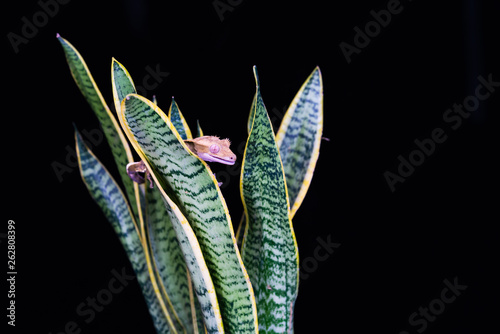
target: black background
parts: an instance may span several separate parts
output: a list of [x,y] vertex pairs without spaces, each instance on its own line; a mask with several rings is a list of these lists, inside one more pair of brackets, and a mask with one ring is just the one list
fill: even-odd
[[[348,64],[339,46],[342,41],[353,45],[356,25],[362,29],[374,18],[369,13],[387,8],[388,1],[283,2],[234,1],[233,9],[218,16],[212,2],[96,1],[69,1],[15,52],[7,36],[11,32],[22,35],[23,17],[31,21],[41,7],[35,0],[4,4],[3,82],[2,133],[4,194],[2,234],[10,218],[16,222],[16,328],[19,333],[61,333],[69,321],[75,321],[82,333],[155,333],[136,280],[131,283],[88,323],[76,311],[79,304],[106,288],[114,270],[133,273],[117,237],[89,195],[75,168],[58,178],[52,164],[73,162],[65,148],[74,146],[72,121],[81,130],[98,129],[98,122],[73,81],[55,34],[60,33],[82,53],[105,99],[112,109],[110,74],[111,56],[126,66],[138,86],[146,76],[148,66],[170,73],[148,96],[157,95],[160,108],[167,110],[173,95],[193,130],[198,119],[206,133],[230,138],[240,161],[243,153],[236,148],[246,140],[246,122],[255,87],[251,66],[257,65],[264,101],[275,126],[307,76],[318,65],[322,72],[324,84],[324,138],[311,188],[293,221],[303,270],[320,244],[317,238],[341,244],[328,258],[309,271],[307,279],[301,280],[295,313],[296,333],[400,333],[424,328],[410,325],[408,317],[440,296],[446,278],[468,288],[424,329],[425,333],[482,333],[498,327],[498,299],[492,295],[498,290],[496,246],[498,242],[498,179],[498,126],[492,117],[499,109],[499,91],[494,93],[454,131],[442,120],[445,111],[474,93],[480,75],[500,82],[498,42],[500,6],[495,2],[401,0],[402,9]],[[384,171],[397,172],[399,154],[407,158],[416,147],[413,140],[429,138],[433,129],[442,127],[448,138],[392,193],[384,177]],[[239,174],[225,181],[223,192],[236,226],[242,211],[238,185]],[[105,142],[95,147],[93,152],[116,174]],[[6,289],[1,292],[3,310],[7,306]],[[226,167],[212,166],[218,174]]]

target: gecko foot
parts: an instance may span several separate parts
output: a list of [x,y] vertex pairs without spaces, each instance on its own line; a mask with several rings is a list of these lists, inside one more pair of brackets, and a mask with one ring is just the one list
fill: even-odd
[[[218,186],[220,187],[223,183],[224,182],[218,182]],[[216,175],[217,174],[213,173],[214,178],[216,179]]]
[[[154,188],[154,183],[150,174],[145,165],[143,161],[139,161],[141,162],[134,162],[127,164],[126,169],[129,176],[133,181],[139,184],[141,184],[145,183],[145,177],[149,180],[151,189]],[[144,176],[142,175],[145,174]]]
[[128,176],[135,182],[139,184],[141,184],[145,182],[144,178],[141,174],[146,172],[146,168],[142,160],[139,162],[134,162],[127,164],[126,168]]

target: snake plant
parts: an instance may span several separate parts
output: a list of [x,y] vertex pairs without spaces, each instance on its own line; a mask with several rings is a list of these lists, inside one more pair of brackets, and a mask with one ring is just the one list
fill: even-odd
[[[141,288],[157,333],[292,333],[295,302],[298,294],[299,278],[298,250],[292,220],[308,189],[319,153],[323,122],[323,98],[320,68],[315,68],[300,89],[289,107],[275,136],[261,95],[258,76],[255,68],[256,91],[248,119],[248,137],[241,167],[240,188],[244,211],[239,228],[235,230],[219,185],[206,162],[191,151],[184,141],[193,139],[187,123],[176,102],[172,101],[169,112],[165,113],[152,101],[138,95],[132,79],[125,67],[113,58],[111,64],[112,89],[115,113],[108,107],[80,53],[66,40],[58,35],[73,78],[98,119],[109,144],[119,171],[119,179],[114,178],[85,144],[77,130],[75,136],[80,172],[86,186],[119,238],[129,258]],[[133,148],[146,167],[152,186],[135,182],[127,175],[126,166],[134,161]],[[203,134],[198,122],[197,134]]]

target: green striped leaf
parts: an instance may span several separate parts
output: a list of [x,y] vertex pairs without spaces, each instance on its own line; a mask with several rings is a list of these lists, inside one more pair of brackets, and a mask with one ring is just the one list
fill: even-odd
[[[121,102],[127,94],[136,93],[135,85],[129,73],[123,65],[114,58],[112,58],[111,72],[112,82],[112,91],[115,110],[118,110],[121,106]],[[139,191],[139,185],[129,178],[126,182],[127,187],[133,186],[133,195],[129,192],[129,199],[137,221],[143,221],[143,217],[139,217],[139,210],[137,204],[139,201],[142,215],[144,216],[145,202],[143,191]],[[127,162],[132,162],[131,153]],[[143,233],[143,229],[141,225],[140,233]],[[121,169],[125,170],[125,166]],[[126,143],[128,149],[128,142],[127,144]]]
[[[237,249],[231,222],[225,202],[215,179],[206,163],[200,159],[189,150],[166,115],[150,101],[138,95],[130,94],[122,103],[120,122],[134,147],[144,161],[151,165],[154,176],[158,178],[160,184],[159,188],[165,190],[165,195],[177,205],[191,226],[198,241],[214,284],[225,329],[228,333],[257,333],[257,313],[251,285]],[[197,273],[190,270],[192,278]]]
[[321,73],[317,66],[304,83],[294,98],[287,111],[282,121],[276,137],[276,141],[278,145],[286,177],[289,200],[291,207],[290,214],[292,218],[300,206],[305,196],[310,184],[319,154],[323,125],[323,89]]
[[[194,328],[193,334],[207,333],[206,327],[203,321],[203,313],[201,309],[201,306],[197,299],[195,291],[196,287],[195,282],[191,277],[188,270],[188,276],[191,288],[190,291],[191,306],[193,318],[193,330]],[[221,324],[223,319],[220,318]]]
[[241,251],[244,237],[244,234],[246,226],[246,218],[244,212],[241,218],[237,229],[235,237],[237,242],[237,246],[240,251]]
[[[303,201],[310,184],[319,154],[323,123],[323,88],[321,74],[318,66],[306,80],[294,98],[286,113],[276,136],[276,141],[279,149],[286,178],[288,195],[291,208],[290,217],[293,217]],[[244,234],[246,223],[244,215],[237,230],[236,237],[240,250]],[[254,98],[249,117],[248,128],[250,132],[251,120],[253,121],[255,97]]]
[[135,196],[135,192],[133,183],[126,172],[126,165],[133,160],[131,151],[125,138],[115,118],[106,103],[89,70],[83,58],[74,46],[66,40],[58,35],[58,39],[62,47],[72,75],[78,87],[97,117],[110,147],[128,198],[135,216],[138,217],[138,211]]
[[[146,161],[146,165],[154,180],[155,186],[161,192],[163,201],[168,215],[177,236],[177,239],[190,274],[191,282],[197,298],[200,308],[195,307],[195,300],[191,301],[192,312],[193,318],[193,329],[200,331],[199,326],[200,310],[207,333],[224,333],[224,329],[220,309],[215,292],[215,288],[198,241],[190,225],[176,204],[170,198],[161,187],[160,183],[154,174],[153,170]],[[189,295],[192,296],[192,291]]]
[[105,168],[85,145],[80,135],[76,132],[76,148],[81,176],[91,195],[102,210],[105,216],[118,236],[128,256],[135,273],[145,299],[156,330],[158,334],[171,333],[177,333],[173,328],[173,323],[168,313],[165,313],[161,304],[155,293],[156,288],[150,277],[142,242],[130,208],[121,190],[114,180]]
[[[157,187],[146,188],[148,236],[155,262],[155,267],[162,282],[162,291],[165,295],[177,323],[179,331],[186,331],[193,334],[195,326],[197,330],[203,330],[202,319],[192,312],[190,289],[191,282],[188,276],[188,272],[184,260],[182,251],[177,240],[177,236],[165,206],[161,193]],[[197,302],[192,306],[199,309],[199,303]]]
[[253,105],[253,122],[246,146],[243,161],[240,184],[241,194],[244,206],[247,225],[242,247],[242,256],[253,286],[257,303],[259,328],[259,333],[288,333],[293,331],[293,312],[298,290],[298,251],[292,224],[289,215],[289,207],[285,177],[274,135],[273,129],[261,96],[257,74],[254,66],[257,90]]
[[[183,254],[185,261],[190,273],[191,282],[202,311],[203,321],[208,333],[224,333],[222,320],[214,286],[207,267],[204,257],[197,239],[189,223],[178,207],[165,192],[157,178],[147,160],[143,160],[154,182],[154,186],[161,194],[165,207],[168,216],[176,233],[178,242]],[[198,309],[194,307],[194,301],[192,301],[192,314],[196,314],[197,319],[193,319],[193,323],[198,323]],[[193,325],[195,333],[197,327]],[[145,158],[139,150],[141,157]],[[192,295],[190,290],[190,296]]]
[[[257,97],[258,85],[259,82],[258,75],[257,71],[254,71],[254,74],[256,82],[256,92],[254,95],[251,106],[248,119],[247,122],[247,130],[248,134],[250,134],[255,114],[255,105]],[[244,237],[244,233],[246,229],[246,217],[244,212],[240,220],[240,221],[236,234],[237,246],[241,251],[242,247]]]
[[[153,263],[162,295],[173,317],[174,324],[179,332],[194,333],[194,326],[200,326],[199,322],[193,323],[192,307],[195,311],[199,304],[191,305],[190,290],[190,283],[181,250],[178,245],[176,235],[166,211],[160,192],[155,188],[151,189],[145,188],[139,195],[143,212],[143,218],[147,220],[147,240],[151,249]],[[136,93],[136,91],[132,78],[124,66],[113,58],[112,63],[112,81],[115,110],[121,109],[121,102],[127,94]],[[148,195],[146,200],[144,193]],[[156,97],[154,103],[156,104]]]
[[[258,74],[255,70],[254,72],[254,74],[257,85],[256,88],[256,92],[252,101],[252,103],[250,109],[249,116],[247,122],[247,131],[249,135],[252,127],[255,114],[255,105],[258,93],[258,83],[259,81]],[[255,65],[254,68],[255,69]]]
[[199,120],[197,120],[197,137],[201,137],[205,135],[204,134],[199,122]]
[[189,139],[193,139],[190,129],[176,102],[173,97],[169,110],[168,117],[183,140]]
[[120,63],[114,58],[112,58],[112,67],[111,71],[112,77],[112,85],[113,97],[115,108],[118,111],[121,106],[121,102],[127,95],[132,93],[136,93],[135,85],[129,73],[124,66]]
[[[148,198],[151,202],[146,206],[145,192],[146,192],[145,184],[140,185],[143,188],[139,192],[139,185],[134,183],[135,197],[141,204],[141,215],[136,218],[140,223],[140,235],[144,237],[144,242],[148,244],[151,256],[147,256],[150,261],[149,266],[154,269],[154,274],[159,287],[158,297],[162,299],[172,317],[172,320],[178,332],[186,332],[183,323],[186,317],[185,314],[184,303],[189,306],[189,291],[184,283],[184,290],[178,276],[167,277],[170,274],[174,274],[176,270],[168,270],[178,265],[183,265],[182,255],[178,248],[168,243],[169,239],[164,239],[165,235],[161,233],[169,231],[168,226],[164,228],[160,225],[164,221],[158,215],[157,207],[154,195]],[[135,85],[129,73],[123,65],[113,58],[111,69],[113,98],[115,106],[115,111],[121,109],[121,102],[127,94],[136,93]],[[159,200],[160,204],[160,214],[165,211],[163,203],[160,196]],[[179,250],[164,254],[165,249],[170,250],[172,249]],[[186,275],[186,271],[184,267],[184,280],[187,280]],[[179,308],[180,316],[176,313],[176,308]],[[145,226],[145,220],[148,220],[148,227]],[[170,230],[173,231],[170,223]],[[173,296],[173,300],[169,299]]]

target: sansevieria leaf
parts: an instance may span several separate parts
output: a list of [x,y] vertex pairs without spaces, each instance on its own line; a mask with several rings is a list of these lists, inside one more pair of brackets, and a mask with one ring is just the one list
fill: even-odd
[[200,125],[199,120],[197,120],[197,137],[201,137],[204,136],[203,131]]
[[78,87],[97,117],[110,147],[128,198],[131,204],[131,208],[136,218],[138,217],[138,211],[133,183],[127,174],[125,168],[128,162],[133,160],[132,153],[116,119],[107,105],[86,64],[83,58],[75,47],[62,37],[57,35],[59,41],[63,48],[67,62],[70,68],[71,73]]
[[[181,249],[178,244],[176,235],[159,191],[157,188],[146,188],[143,183],[141,192],[136,191],[136,196],[142,204],[141,231],[149,245],[152,259],[151,265],[154,269],[160,289],[160,294],[169,309],[173,321],[178,331],[192,333],[200,326],[193,311],[200,307],[198,302],[191,304],[192,300],[190,293],[190,282]],[[113,58],[112,63],[112,80],[113,96],[116,110],[121,109],[121,102],[127,94],[136,93],[135,85],[129,73],[123,65]],[[147,227],[143,226],[142,220],[146,220]],[[135,182],[134,186],[139,188]]]
[[285,176],[282,165],[272,126],[262,99],[256,69],[254,68],[257,90],[253,105],[253,120],[244,155],[241,176],[241,194],[244,206],[247,225],[242,247],[242,256],[253,286],[257,304],[259,328],[259,333],[289,333],[293,331],[293,312],[298,290],[298,251],[292,224],[289,214],[289,206]]
[[121,102],[127,94],[136,93],[136,89],[132,78],[126,68],[114,58],[112,58],[112,64],[111,68],[113,97],[114,102],[115,110],[118,110],[121,106]]
[[[317,66],[300,88],[286,112],[276,136],[276,140],[285,174],[290,207],[290,218],[294,216],[303,201],[310,184],[319,154],[323,123],[323,89],[321,73]],[[246,222],[244,215],[236,233],[239,248],[241,248]],[[252,124],[256,97],[254,96],[248,122],[248,132]]]
[[176,233],[162,197],[160,190],[156,187],[150,188],[146,188],[147,212],[148,238],[151,245],[152,253],[154,254],[155,266],[161,279],[163,291],[175,317],[174,322],[178,322],[186,333],[193,333],[195,328],[197,330],[202,329],[202,319],[197,319],[196,308],[200,306],[197,300],[192,310],[190,291],[190,287],[191,283],[184,259],[183,254],[178,242]]
[[[207,333],[224,333],[222,320],[214,286],[201,249],[197,239],[190,225],[178,207],[165,192],[149,164],[144,160],[147,168],[151,176],[154,181],[155,187],[161,194],[168,217],[177,236],[178,243],[183,254],[186,264],[189,269],[192,285],[196,293],[197,300],[201,308],[201,313]],[[192,299],[191,303],[193,320],[193,331],[195,332],[201,328],[198,319],[199,313],[199,309],[193,306],[194,302]],[[192,294],[190,290],[190,298]]]
[[127,254],[140,286],[148,306],[155,327],[158,334],[172,333],[176,333],[172,320],[169,315],[164,312],[155,292],[155,287],[150,278],[147,264],[142,242],[130,208],[124,195],[114,180],[105,168],[84,144],[80,135],[76,132],[76,148],[81,176],[91,195],[102,210],[105,216],[118,236]]
[[144,161],[151,166],[154,175],[160,184],[159,188],[174,202],[188,221],[195,233],[214,284],[222,316],[225,331],[229,333],[257,333],[257,312],[251,284],[238,252],[227,207],[214,177],[206,163],[189,150],[166,115],[150,101],[132,93],[122,102],[120,122],[134,147]]
[[[252,101],[252,102],[250,110],[249,115],[247,122],[247,129],[249,135],[252,127],[255,114],[255,105],[257,97],[257,92],[256,92]],[[254,74],[256,76],[256,80],[258,83],[258,75],[255,71]]]
[[190,129],[176,102],[173,97],[169,110],[168,117],[174,126],[180,136],[184,140],[189,139],[193,139]]
[[279,148],[286,178],[289,200],[291,207],[290,217],[292,218],[300,206],[304,198],[309,187],[318,158],[323,127],[323,89],[321,73],[317,66],[304,83],[296,95],[289,107],[282,121],[276,137],[276,141]]
[[[113,98],[115,110],[118,110],[121,106],[121,102],[126,95],[132,93],[136,93],[135,85],[130,75],[124,66],[112,57],[111,73]],[[134,182],[132,184],[134,196],[130,193],[129,198],[134,199],[130,201],[134,209],[136,220],[143,224],[144,224],[145,201],[144,196],[144,189],[140,189],[140,187],[144,188],[144,185],[139,185]],[[133,162],[132,154],[127,154],[128,162]],[[129,178],[126,182],[130,188],[131,179]],[[141,235],[142,235],[144,228],[141,224],[140,231]],[[129,150],[128,143],[126,143],[127,150]],[[121,128],[116,130],[121,133]],[[141,217],[139,214],[139,208],[141,211]],[[136,207],[138,202],[141,206]],[[125,166],[121,168],[125,171]]]

